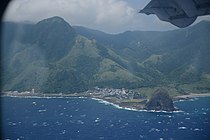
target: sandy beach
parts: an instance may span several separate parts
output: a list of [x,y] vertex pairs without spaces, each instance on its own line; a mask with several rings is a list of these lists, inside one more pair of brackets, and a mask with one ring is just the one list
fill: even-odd
[[175,99],[186,99],[190,98],[203,97],[210,97],[210,93],[191,93],[187,95],[184,95],[176,96]]

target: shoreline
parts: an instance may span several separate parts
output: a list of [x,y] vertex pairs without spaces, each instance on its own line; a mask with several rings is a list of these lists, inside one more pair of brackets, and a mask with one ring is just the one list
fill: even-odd
[[95,98],[89,98],[91,99],[99,102],[100,103],[107,105],[113,105],[111,106],[118,108],[116,109],[121,109],[131,111],[142,112],[157,113],[175,113],[184,112],[180,110],[171,111],[157,110],[148,110],[144,108],[139,109],[127,107],[118,106],[120,105],[110,102],[106,101],[106,100]]
[[182,95],[176,96],[172,99],[175,99],[175,101],[178,100],[186,100],[194,98],[205,97],[210,97],[210,93],[191,93],[187,95]]
[[90,97],[73,96],[50,96],[52,95],[48,96],[32,96],[26,95],[28,96],[10,95],[4,95],[2,96],[1,94],[1,97],[5,97],[20,98],[26,98],[43,99],[54,99],[58,98],[56,99],[67,98],[77,98],[79,99],[84,98],[93,100],[98,102],[99,103],[106,105],[110,105],[118,109],[121,109],[129,111],[141,112],[158,113],[175,113],[184,112],[180,110],[172,111],[156,110],[148,110],[144,108],[136,109],[138,108],[130,107],[123,107],[118,104],[111,102],[105,100],[100,98]]
[[[97,101],[106,105],[111,105],[119,109],[129,110],[131,111],[148,112],[157,112],[166,113],[170,113],[183,112],[180,110],[171,111],[157,110],[149,110],[145,109],[143,104],[141,104],[137,106],[134,106],[137,104],[133,103],[135,104],[126,105],[122,105],[122,102],[115,102],[110,100],[106,100],[106,97],[105,99],[101,98],[94,97],[83,94],[43,94],[39,93],[35,94],[24,94],[4,93],[0,95],[2,96],[0,97],[7,97],[24,98],[44,98],[48,99],[53,98],[88,98]],[[173,102],[184,100],[187,100],[195,98],[204,97],[210,97],[210,93],[199,93],[201,94],[195,93],[190,93],[192,94],[184,95],[180,95],[173,98],[174,101]]]

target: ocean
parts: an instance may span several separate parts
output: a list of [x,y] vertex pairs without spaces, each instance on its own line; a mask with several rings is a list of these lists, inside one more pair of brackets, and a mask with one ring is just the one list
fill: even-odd
[[179,108],[181,111],[172,113],[162,112],[157,112],[139,111],[122,109],[112,105],[88,98],[30,98],[8,97],[1,97],[2,107],[1,118],[2,116],[2,124],[1,128],[3,129],[2,139],[9,140],[60,140],[64,139],[69,140],[141,140],[139,139],[146,140],[210,140],[210,97],[197,98],[193,100],[175,102],[175,106]]

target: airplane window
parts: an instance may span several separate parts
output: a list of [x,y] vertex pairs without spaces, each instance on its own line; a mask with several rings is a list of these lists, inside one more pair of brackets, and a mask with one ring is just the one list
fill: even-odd
[[186,1],[176,0],[167,0],[163,1],[157,0],[134,0],[130,1],[122,0],[32,0],[13,0],[9,2],[4,0],[5,8],[2,12],[1,25],[1,132],[1,138],[5,140],[35,140],[58,139],[83,140],[150,139],[157,139],[161,140],[170,139],[196,139],[208,140],[210,128],[210,63],[210,0],[190,0]]

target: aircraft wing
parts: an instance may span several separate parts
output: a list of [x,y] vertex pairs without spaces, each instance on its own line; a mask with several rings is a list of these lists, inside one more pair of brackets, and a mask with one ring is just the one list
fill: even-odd
[[161,20],[169,22],[176,26],[180,27],[181,28],[186,27],[193,23],[199,15],[200,16],[205,15],[209,15],[210,13],[210,0],[151,0],[140,12],[140,13],[144,13],[148,15],[151,14],[155,14]]

